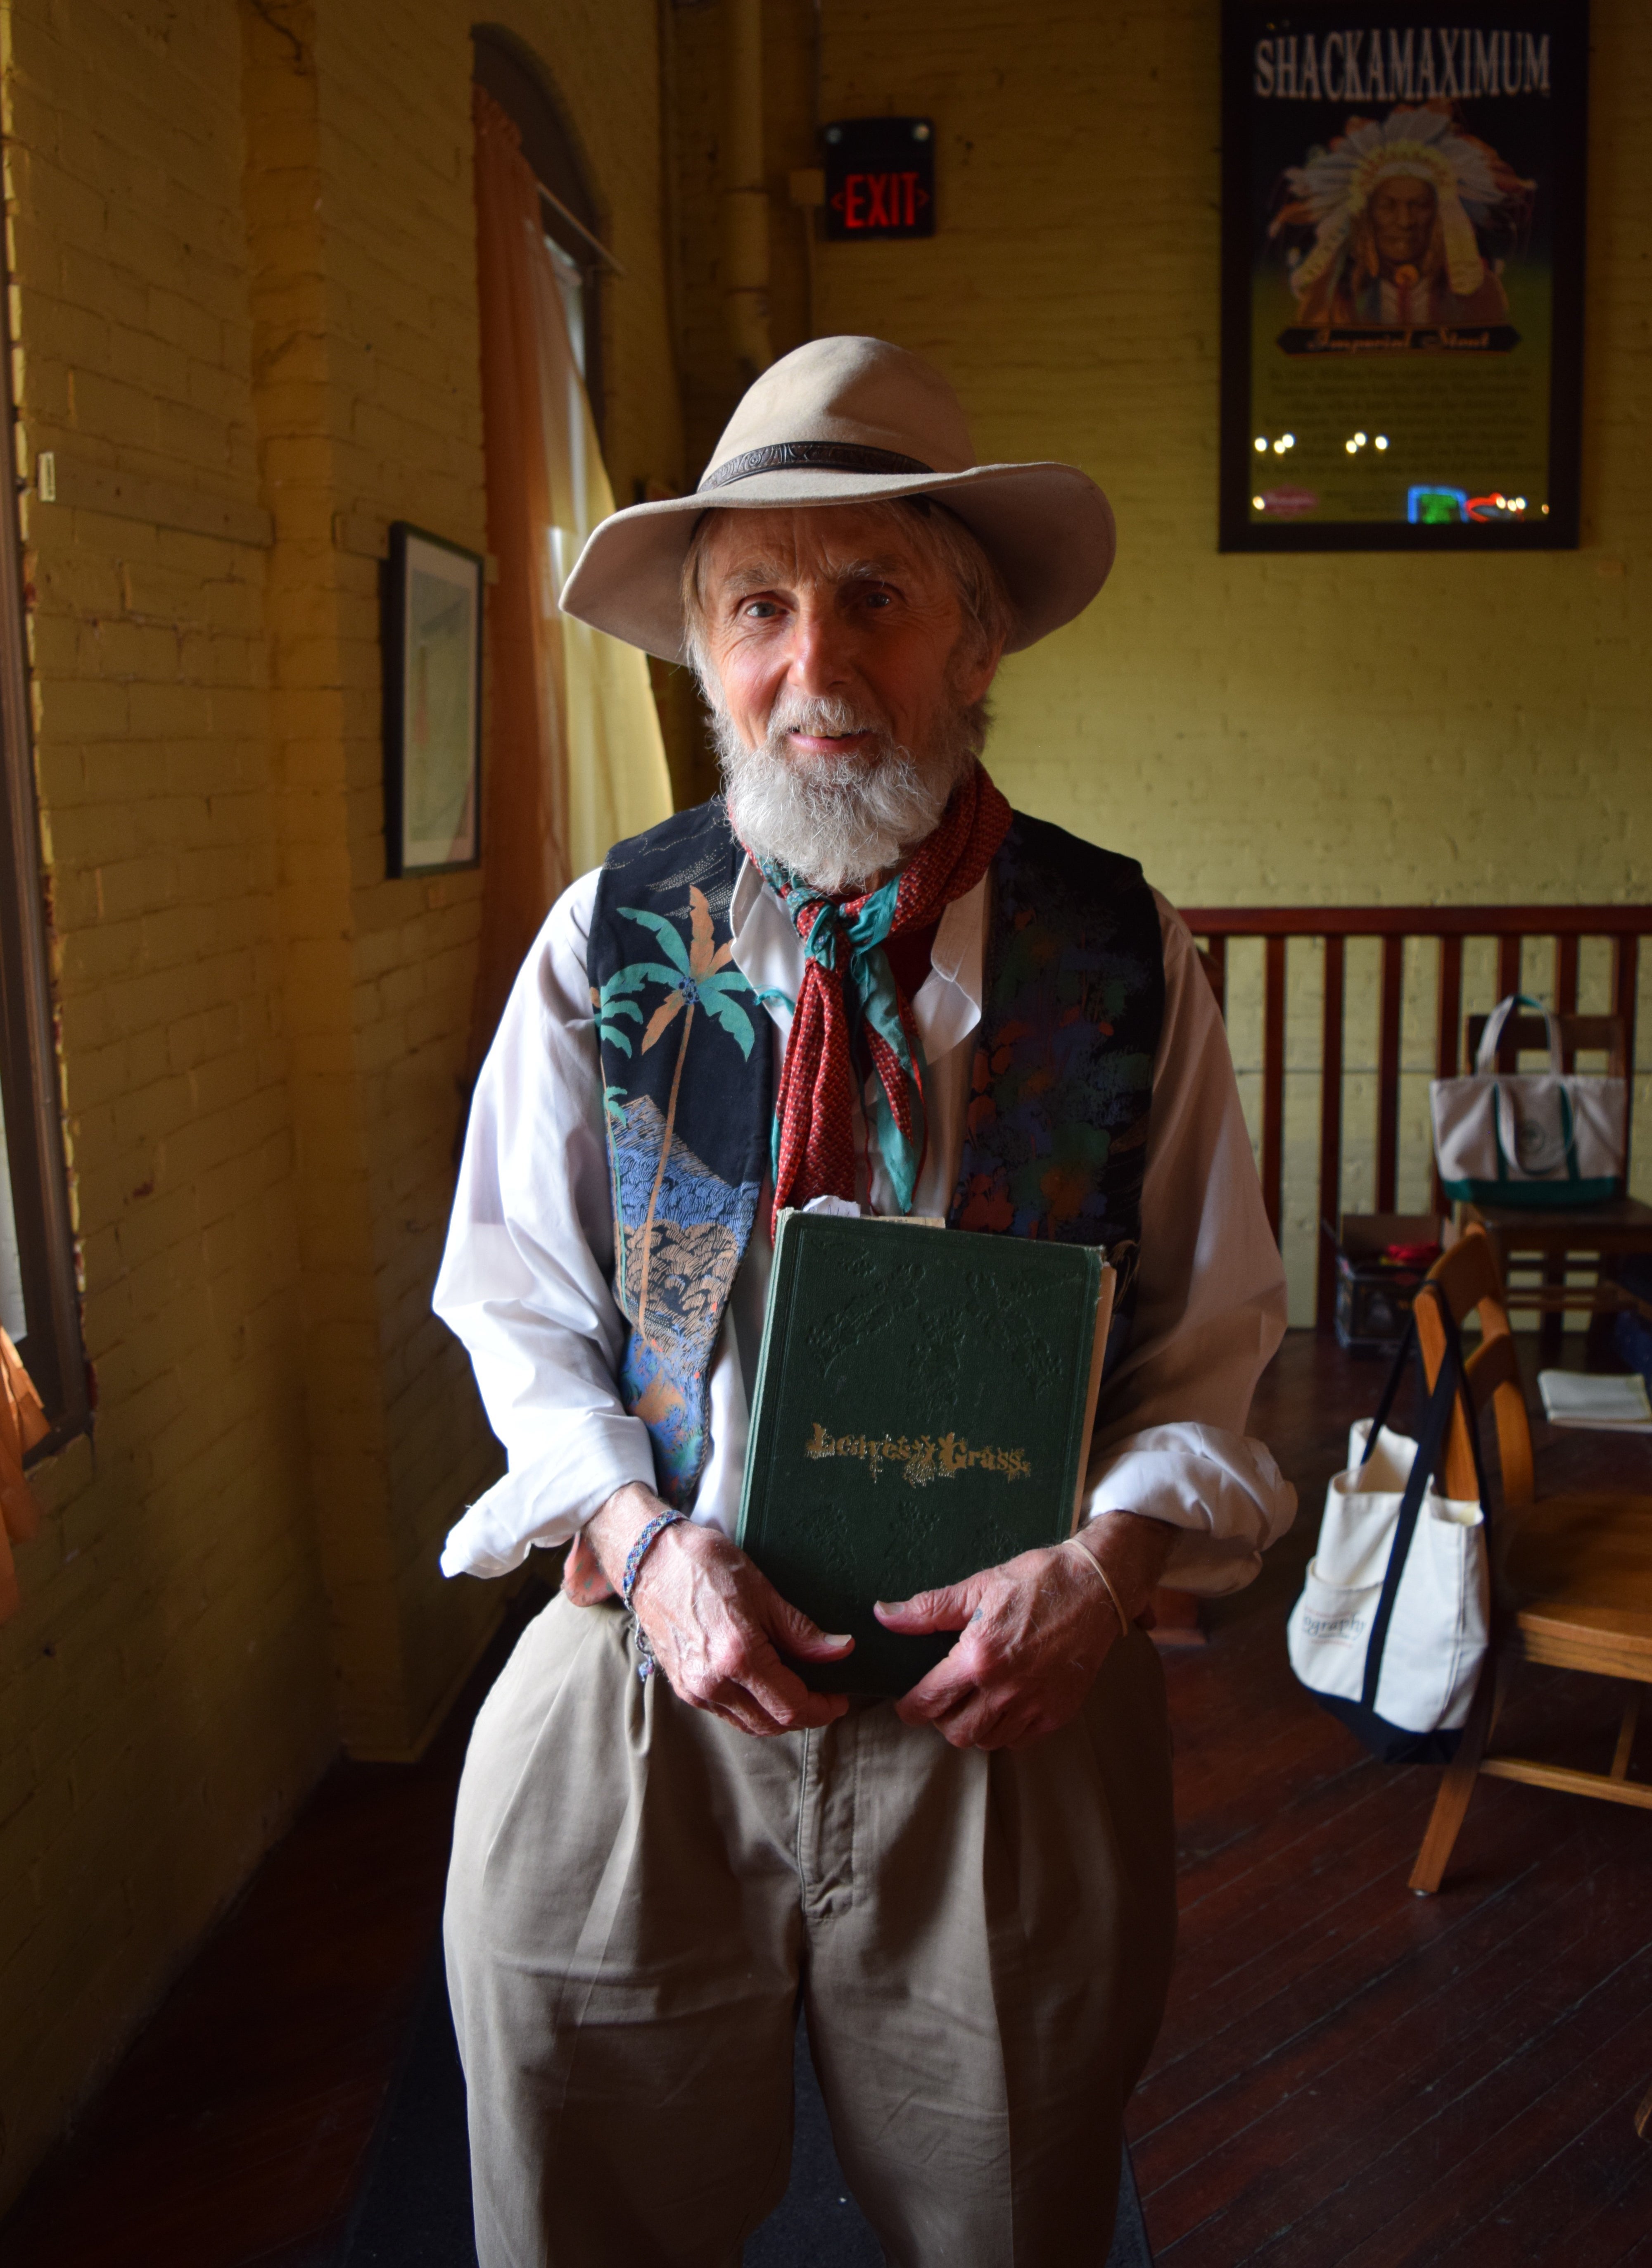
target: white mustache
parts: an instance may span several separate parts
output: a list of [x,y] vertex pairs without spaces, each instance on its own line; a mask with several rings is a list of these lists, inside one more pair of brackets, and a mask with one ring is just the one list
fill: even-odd
[[887,719],[861,710],[846,698],[835,696],[805,696],[782,694],[776,699],[767,722],[767,741],[774,748],[782,734],[794,732],[819,737],[839,737],[868,733],[886,742],[892,739]]

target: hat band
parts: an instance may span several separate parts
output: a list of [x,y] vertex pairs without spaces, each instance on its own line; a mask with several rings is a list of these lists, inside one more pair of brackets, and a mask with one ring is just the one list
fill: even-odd
[[783,470],[818,471],[903,475],[932,475],[934,468],[920,460],[895,453],[865,446],[821,441],[795,441],[772,445],[740,454],[702,475],[697,489],[701,493],[758,474]]

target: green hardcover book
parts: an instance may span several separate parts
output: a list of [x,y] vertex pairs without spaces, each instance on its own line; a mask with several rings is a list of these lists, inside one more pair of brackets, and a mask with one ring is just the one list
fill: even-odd
[[807,1665],[806,1681],[817,1690],[902,1695],[951,1649],[955,1633],[911,1638],[884,1630],[871,1607],[957,1580],[1072,1534],[1081,1506],[1114,1277],[1098,1249],[942,1230],[939,1225],[783,1211],[780,1218],[737,1540],[781,1593],[826,1630],[853,1633],[856,1649],[841,1666]]

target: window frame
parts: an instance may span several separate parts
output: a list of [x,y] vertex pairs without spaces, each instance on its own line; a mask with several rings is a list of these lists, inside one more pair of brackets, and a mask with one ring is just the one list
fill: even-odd
[[[19,493],[27,484],[17,473],[15,454],[5,526],[0,528],[0,1092],[27,1329],[17,1344],[51,1426],[26,1462],[48,1455],[92,1426],[92,1402],[82,1336],[79,1266],[71,1208],[49,949],[49,882],[42,858],[35,771]],[[8,308],[0,318],[0,406],[15,451],[21,435],[12,391],[12,344]]]
[[[562,203],[598,244],[607,241],[602,215],[591,186],[591,173],[559,99],[538,59],[518,37],[500,25],[483,21],[472,26],[473,77],[506,112],[521,133],[523,154],[543,191]],[[599,446],[606,440],[605,328],[607,293],[604,288],[605,263],[593,247],[551,204],[541,201],[541,220],[547,235],[582,274],[584,318],[584,386]]]

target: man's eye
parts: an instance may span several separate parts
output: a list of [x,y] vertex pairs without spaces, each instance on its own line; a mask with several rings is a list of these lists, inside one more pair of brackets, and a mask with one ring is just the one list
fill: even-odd
[[761,620],[778,615],[779,609],[774,601],[764,600],[756,600],[747,603],[742,611],[746,618]]
[[864,603],[869,607],[883,608],[892,605],[892,594],[886,591],[875,589],[867,591],[864,594]]

